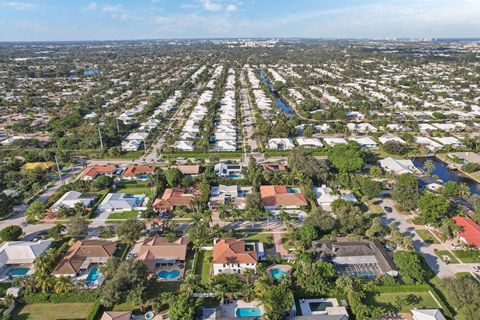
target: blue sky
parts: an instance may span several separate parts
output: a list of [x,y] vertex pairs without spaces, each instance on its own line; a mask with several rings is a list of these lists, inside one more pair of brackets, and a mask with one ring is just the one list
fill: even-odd
[[116,0],[0,0],[0,41],[94,40],[184,38],[237,37],[301,37],[368,38],[403,37],[480,37],[480,0]]

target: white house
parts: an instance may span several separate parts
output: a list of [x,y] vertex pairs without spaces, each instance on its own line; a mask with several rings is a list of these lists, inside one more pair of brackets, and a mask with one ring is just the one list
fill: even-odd
[[214,170],[217,176],[225,178],[232,177],[230,176],[242,174],[241,173],[242,169],[242,166],[240,162],[220,162],[214,166]]
[[145,195],[133,195],[122,193],[109,193],[104,199],[97,209],[101,212],[120,212],[138,210],[147,210],[146,204],[148,203],[148,198],[145,197]]
[[173,146],[174,149],[185,151],[194,151],[193,141],[190,141],[183,140],[179,141],[176,141]]
[[72,209],[70,208],[74,208],[77,203],[81,203],[85,209],[86,208],[91,207],[95,200],[96,196],[92,194],[78,192],[76,191],[68,191],[57,201],[52,205],[50,209],[56,213],[61,207]]
[[410,160],[401,160],[388,157],[389,158],[382,159],[378,161],[379,165],[387,172],[390,172],[399,175],[406,173],[415,173],[419,171],[414,165],[412,161]]
[[295,147],[291,139],[287,138],[272,138],[268,140],[268,148],[272,150],[289,150]]
[[388,142],[397,142],[405,145],[407,144],[406,141],[405,141],[397,136],[389,134],[385,135],[384,135],[380,137],[379,136],[379,140],[382,144],[386,144]]
[[143,140],[129,140],[127,141],[122,141],[121,146],[122,151],[127,151],[129,152],[134,151],[138,151],[140,147],[143,143]]
[[296,139],[296,140],[299,146],[310,148],[319,148],[323,147],[323,145],[319,138],[310,138],[300,137]]
[[372,149],[377,147],[377,144],[372,138],[368,137],[355,137],[348,140],[353,141],[354,141],[358,143],[361,147],[369,149]]
[[446,319],[443,315],[439,309],[412,309],[411,312],[414,320],[446,320]]
[[225,273],[235,273],[239,274],[248,269],[255,271],[259,258],[257,253],[257,249],[261,249],[263,252],[263,244],[260,248],[257,243],[245,243],[244,241],[233,238],[223,238],[214,240],[213,255],[213,274],[215,275]]
[[332,194],[332,189],[329,187],[325,187],[327,186],[323,185],[320,187],[315,187],[314,190],[316,196],[316,200],[319,206],[326,210],[330,210],[331,208],[331,204],[339,197],[336,195]]
[[460,140],[455,137],[451,136],[447,137],[434,137],[433,139],[444,145],[448,145],[456,147],[462,146]]
[[443,148],[441,144],[430,139],[422,136],[415,136],[414,138],[414,142],[421,145],[425,146],[428,150],[433,151]]
[[10,268],[13,268],[21,266],[29,270],[23,275],[32,274],[33,263],[37,257],[41,256],[51,245],[52,241],[50,240],[40,240],[35,242],[27,241],[14,241],[4,242],[0,247],[0,273],[5,276],[10,277],[21,276],[18,274],[9,273]]
[[243,187],[235,185],[228,186],[224,185],[220,185],[218,186],[214,186],[211,188],[209,204],[210,208],[216,208],[229,203],[236,207],[240,209],[244,209],[246,204],[245,200],[247,195],[252,192],[252,187],[247,186]]
[[327,138],[323,138],[323,139],[328,146],[332,147],[336,145],[343,144],[347,144],[347,140],[341,137],[331,137]]
[[218,140],[220,141],[216,141],[214,148],[215,151],[235,151],[236,149],[236,142],[232,140]]

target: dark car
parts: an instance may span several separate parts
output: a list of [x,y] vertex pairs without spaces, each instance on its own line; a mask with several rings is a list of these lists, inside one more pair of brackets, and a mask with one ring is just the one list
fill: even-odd
[[393,211],[394,210],[390,207],[386,206],[385,205],[384,210],[386,213],[392,213]]

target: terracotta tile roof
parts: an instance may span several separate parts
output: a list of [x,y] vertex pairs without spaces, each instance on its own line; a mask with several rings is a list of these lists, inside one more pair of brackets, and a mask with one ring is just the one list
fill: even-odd
[[183,189],[175,189],[167,188],[164,193],[161,199],[156,199],[153,204],[153,208],[158,211],[162,210],[171,210],[175,207],[182,206],[188,206],[195,197],[195,195],[191,194],[186,194]]
[[105,311],[102,316],[100,320],[130,320],[132,315],[132,312],[121,312],[109,311]]
[[463,238],[470,245],[480,248],[480,225],[479,225],[469,218],[457,216],[453,218],[456,224],[462,228],[462,231],[458,235]]
[[198,165],[178,165],[177,168],[185,175],[194,175],[199,174],[200,168],[200,166]]
[[289,193],[287,187],[283,185],[271,185],[267,186],[260,186],[260,192],[263,206],[304,206],[309,205],[305,197],[302,193]]
[[98,240],[78,240],[70,248],[67,253],[54,269],[52,274],[62,275],[66,274],[71,275],[76,274],[80,269],[84,261],[88,258],[107,258],[113,256],[113,255],[117,248],[117,242],[113,242]]
[[224,238],[218,240],[215,244],[213,250],[213,263],[217,263],[221,264],[228,263],[257,263],[258,259],[256,251],[245,251],[245,241],[232,238]]
[[155,172],[156,168],[157,167],[152,166],[136,165],[131,165],[133,166],[128,166],[124,173],[123,172],[123,176],[128,177],[133,177],[144,174],[151,174]]
[[262,166],[264,170],[269,171],[278,171],[282,172],[286,171],[286,167],[284,163],[264,163],[260,166]]
[[185,237],[181,237],[173,242],[169,242],[166,238],[156,235],[143,241],[141,245],[139,250],[138,259],[143,261],[144,263],[151,272],[155,272],[156,259],[174,259],[178,260],[185,261],[186,257],[188,243],[188,239]]
[[85,171],[84,176],[95,177],[99,174],[111,174],[114,172],[115,168],[114,166],[108,165],[96,165],[89,168]]

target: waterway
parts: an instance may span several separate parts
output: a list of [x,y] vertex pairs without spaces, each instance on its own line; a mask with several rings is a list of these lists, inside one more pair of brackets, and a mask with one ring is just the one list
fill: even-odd
[[283,100],[273,85],[263,71],[264,70],[260,70],[259,73],[261,79],[263,83],[267,85],[270,89],[275,98],[275,102],[276,106],[282,110],[288,118],[291,118],[295,116],[295,111],[286,103]]
[[445,183],[449,181],[453,181],[459,183],[466,183],[470,189],[473,194],[480,194],[480,184],[459,172],[460,171],[450,169],[447,164],[435,157],[423,157],[411,159],[416,167],[426,172],[424,165],[427,160],[431,160],[435,168],[431,174],[437,176]]

